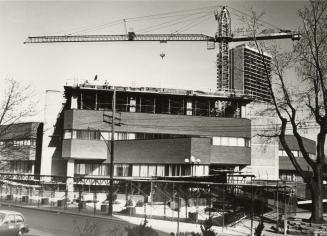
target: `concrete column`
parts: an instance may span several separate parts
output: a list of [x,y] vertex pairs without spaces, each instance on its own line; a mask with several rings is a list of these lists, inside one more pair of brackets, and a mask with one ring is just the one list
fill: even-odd
[[56,147],[49,147],[50,142],[54,131],[54,125],[56,124],[57,118],[59,113],[62,108],[63,99],[62,92],[53,90],[47,90],[46,93],[44,111],[44,129],[42,151],[41,161],[40,168],[40,175],[56,175],[52,171],[52,165],[53,159],[55,152]]
[[66,176],[67,176],[66,184],[66,188],[68,193],[68,198],[72,198],[70,197],[73,196],[74,188],[73,183],[74,185],[74,179],[73,181],[74,173],[74,159],[69,159],[67,162]]

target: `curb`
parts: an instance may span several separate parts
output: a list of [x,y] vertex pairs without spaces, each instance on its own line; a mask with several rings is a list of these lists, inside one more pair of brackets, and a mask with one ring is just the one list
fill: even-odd
[[[112,217],[108,216],[104,216],[91,214],[83,213],[77,213],[69,211],[52,209],[46,208],[41,208],[18,205],[17,204],[5,203],[1,202],[0,205],[0,206],[4,206],[11,207],[21,208],[39,211],[48,212],[59,214],[63,214],[79,216],[83,216],[101,219],[105,219],[108,220],[122,223],[126,223],[126,221]],[[137,218],[139,217],[134,217]]]

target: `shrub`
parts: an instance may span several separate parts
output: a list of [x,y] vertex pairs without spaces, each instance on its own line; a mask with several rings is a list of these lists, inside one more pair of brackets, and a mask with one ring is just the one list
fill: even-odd
[[210,228],[213,226],[212,217],[209,217],[211,218],[206,219],[200,227],[202,232],[202,235],[205,236],[216,236],[216,235],[215,231]]
[[136,203],[136,207],[143,207],[144,206],[144,202],[143,201],[139,201]]
[[134,204],[133,200],[129,199],[126,203],[126,207],[133,207],[134,205]]
[[155,230],[148,226],[147,225],[147,220],[144,220],[144,223],[133,227],[129,227],[125,228],[127,232],[127,236],[159,236],[159,235]]

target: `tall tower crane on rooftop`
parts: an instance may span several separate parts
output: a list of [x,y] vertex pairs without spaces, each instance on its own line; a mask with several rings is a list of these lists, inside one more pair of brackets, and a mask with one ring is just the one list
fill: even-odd
[[[223,6],[220,12],[216,11],[215,16],[217,23],[217,31],[214,36],[209,36],[202,34],[146,34],[138,34],[132,31],[119,35],[73,35],[51,36],[36,36],[28,37],[24,43],[51,43],[74,42],[100,42],[135,41],[157,41],[161,42],[174,41],[206,41],[209,49],[214,49],[216,43],[218,44],[217,65],[217,90],[230,90],[229,59],[229,42],[244,42],[253,40],[253,36],[239,35],[234,35],[231,31],[231,16],[226,6]],[[256,35],[256,40],[288,39],[289,38],[293,40],[299,40],[300,36],[298,33],[287,30],[286,30],[275,33],[261,34]]]

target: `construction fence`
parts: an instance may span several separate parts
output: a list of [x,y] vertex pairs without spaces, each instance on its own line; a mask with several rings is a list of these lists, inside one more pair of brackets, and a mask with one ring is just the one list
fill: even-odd
[[[257,183],[250,181],[239,183],[221,183],[182,180],[134,179],[115,179],[113,187],[114,196],[113,209],[114,214],[118,214],[148,218],[194,223],[201,223],[210,217],[215,225],[225,227],[234,225],[243,218],[251,219],[262,216],[267,212],[276,211],[283,214],[292,214],[295,210],[291,191],[280,183]],[[69,178],[53,176],[33,176],[0,174],[0,199],[1,203],[38,207],[98,215],[108,215],[109,179],[85,178]]]

